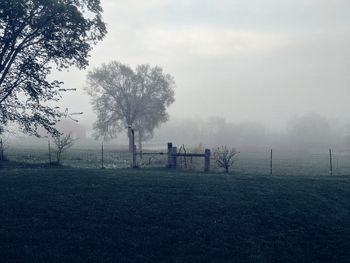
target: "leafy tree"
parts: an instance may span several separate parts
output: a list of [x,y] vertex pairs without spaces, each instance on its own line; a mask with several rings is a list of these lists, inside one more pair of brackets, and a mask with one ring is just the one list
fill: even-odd
[[62,82],[55,80],[50,82],[47,78],[54,66],[61,70],[73,65],[81,69],[85,68],[88,64],[88,55],[93,46],[105,36],[106,28],[101,18],[102,9],[99,0],[0,0],[0,125],[6,125],[9,121],[18,123],[23,131],[35,134],[38,126],[44,127],[48,132],[57,134],[57,130],[53,126],[64,113],[51,102],[57,102],[60,98],[60,87]]
[[238,153],[236,149],[235,148],[229,149],[225,146],[221,146],[221,147],[216,148],[214,152],[214,159],[216,163],[219,167],[224,168],[226,173],[230,172],[229,171],[229,169],[234,163],[234,156]]
[[126,126],[131,126],[138,134],[139,149],[142,150],[142,141],[153,136],[153,129],[169,119],[166,111],[167,107],[174,102],[174,79],[169,75],[164,73],[160,67],[152,67],[149,65],[140,65],[134,70],[127,66],[115,61],[108,64],[104,64],[100,67],[90,72],[87,77],[88,83],[86,90],[92,97],[92,101],[94,110],[97,114],[97,120],[94,126],[97,137],[102,136],[106,138],[111,138],[115,137],[117,133],[125,129]]

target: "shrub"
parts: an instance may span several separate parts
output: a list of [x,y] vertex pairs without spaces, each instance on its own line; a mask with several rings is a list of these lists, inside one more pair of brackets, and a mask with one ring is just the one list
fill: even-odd
[[57,164],[60,165],[62,161],[62,154],[67,150],[72,147],[74,143],[74,139],[72,137],[70,132],[69,134],[60,136],[60,135],[54,137],[54,143],[56,147],[56,150]]
[[225,146],[223,146],[216,148],[214,151],[214,159],[219,168],[224,168],[226,173],[228,173],[231,166],[233,165],[235,160],[234,157],[238,152],[237,151],[235,148],[229,149]]

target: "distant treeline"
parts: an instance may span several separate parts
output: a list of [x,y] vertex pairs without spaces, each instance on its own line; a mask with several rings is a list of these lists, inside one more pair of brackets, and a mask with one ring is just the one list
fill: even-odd
[[[321,116],[316,114],[302,115],[304,116],[295,117],[287,121],[286,129],[279,131],[270,130],[262,124],[255,122],[237,123],[229,122],[220,117],[212,117],[204,119],[194,118],[181,119],[179,118],[172,118],[166,123],[156,130],[152,139],[146,142],[145,148],[160,147],[166,148],[166,142],[172,142],[176,145],[180,146],[184,144],[187,148],[202,145],[202,148],[219,146],[224,145],[230,147],[234,147],[239,150],[256,151],[254,150],[265,151],[272,148],[278,150],[311,153],[326,152],[330,147],[342,151],[350,151],[350,125],[336,123]],[[73,136],[78,139],[75,144],[78,147],[100,147],[101,141],[94,141],[92,134],[92,125],[63,121],[59,127],[63,133],[72,132]],[[19,143],[23,146],[27,144],[46,147],[46,143],[41,142],[49,138],[31,139],[23,135],[20,137],[12,137],[11,144]],[[125,132],[118,135],[117,139],[106,142],[107,146],[119,145],[118,147],[128,144],[128,139]]]
[[262,124],[252,122],[248,123],[231,123],[220,117],[213,117],[205,119],[172,119],[167,123],[163,125],[161,129],[156,132],[152,142],[158,142],[169,140],[177,144],[196,145],[202,144],[206,146],[211,146],[224,145],[240,149],[253,150],[271,148],[282,149],[286,151],[294,151],[323,152],[327,149],[332,147],[345,150],[350,149],[350,125],[336,125],[329,120],[317,114],[310,114],[293,118],[287,121],[286,130],[278,132],[269,130]]

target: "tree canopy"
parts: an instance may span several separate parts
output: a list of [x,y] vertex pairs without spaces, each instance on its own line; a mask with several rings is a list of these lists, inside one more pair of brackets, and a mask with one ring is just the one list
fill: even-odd
[[99,0],[1,0],[0,5],[0,124],[4,125],[10,121],[18,123],[23,131],[35,134],[38,126],[43,126],[49,133],[57,133],[54,125],[64,113],[54,104],[60,99],[60,88],[63,83],[57,80],[51,81],[47,79],[54,65],[60,70],[71,66],[75,66],[83,70],[88,64],[88,56],[93,46],[106,35],[106,27],[101,17],[102,9]]
[[154,128],[167,121],[168,117],[166,110],[174,101],[174,91],[175,83],[172,76],[164,73],[160,67],[152,67],[149,65],[138,65],[135,70],[126,65],[114,61],[97,68],[90,72],[87,77],[88,83],[86,90],[92,97],[93,108],[97,115],[97,120],[94,126],[97,137],[102,136],[105,138],[113,138],[127,126],[131,126],[137,133],[140,147],[142,141],[152,136]]

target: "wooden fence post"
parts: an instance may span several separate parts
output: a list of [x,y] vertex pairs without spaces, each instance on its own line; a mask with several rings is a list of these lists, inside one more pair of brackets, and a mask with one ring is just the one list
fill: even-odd
[[104,145],[102,141],[101,152],[101,169],[104,169]]
[[173,146],[171,142],[170,141],[167,145],[167,149],[168,161],[167,168],[172,168],[172,150]]
[[210,159],[211,153],[210,149],[205,149],[205,165],[204,170],[205,172],[209,172],[210,170]]
[[274,174],[273,173],[273,151],[271,148],[270,155],[270,175]]
[[329,173],[331,177],[333,175],[333,171],[332,156],[332,151],[333,150],[329,149],[329,158],[330,168]]
[[137,168],[136,159],[136,146],[134,143],[133,147],[132,156],[132,166],[133,168]]
[[177,147],[172,147],[172,162],[171,167],[175,169],[177,168],[177,155],[176,157],[177,151]]

